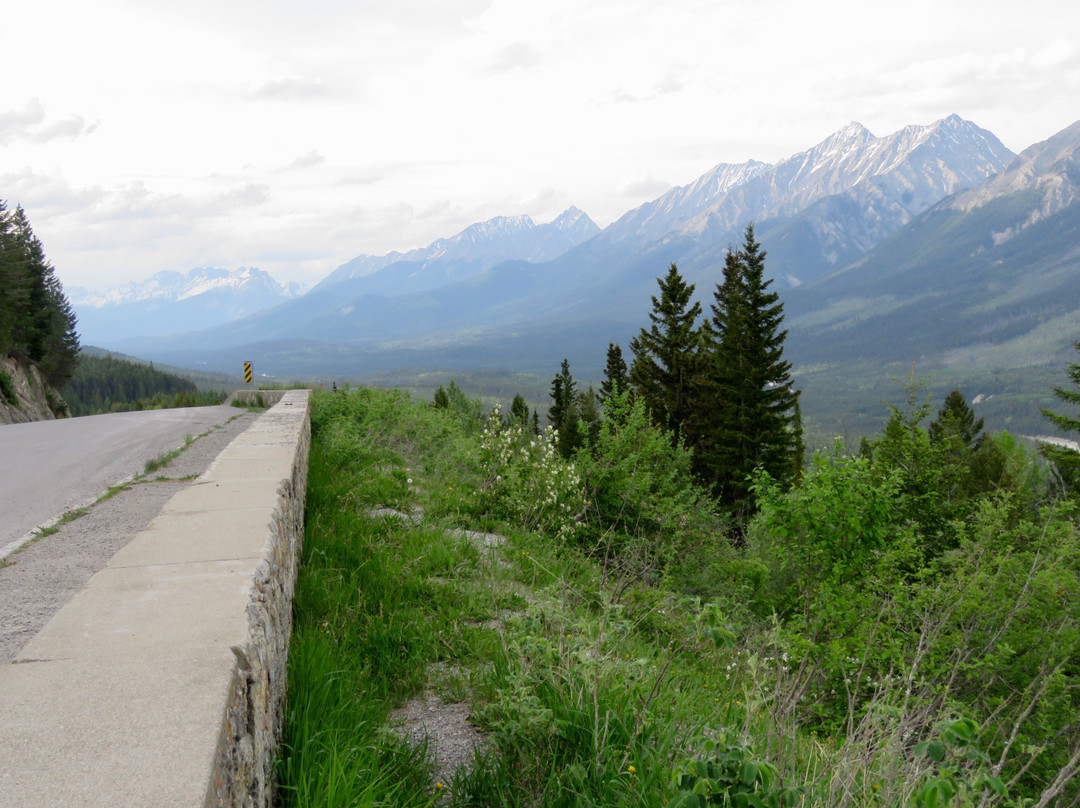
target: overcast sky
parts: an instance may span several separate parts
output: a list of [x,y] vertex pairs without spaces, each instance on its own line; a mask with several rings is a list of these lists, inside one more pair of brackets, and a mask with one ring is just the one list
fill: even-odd
[[1073,0],[910,0],[904,4],[840,0],[750,0],[739,2],[604,0],[123,0],[24,0],[7,4],[0,22],[0,49],[6,69],[0,92],[0,200],[23,205],[64,285],[102,288],[167,270],[258,265],[280,279],[313,283],[355,255],[412,249],[496,215],[528,214],[539,224],[576,204],[602,226],[674,185],[687,184],[719,162],[777,161],[810,147],[854,119],[879,136],[956,113],[994,133],[1018,152],[1080,119],[1080,14]]

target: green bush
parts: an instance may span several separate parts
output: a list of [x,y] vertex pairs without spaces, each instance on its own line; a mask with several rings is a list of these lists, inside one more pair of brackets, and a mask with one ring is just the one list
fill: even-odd
[[13,380],[9,373],[5,371],[0,371],[0,396],[8,403],[14,405],[16,402],[16,397]]

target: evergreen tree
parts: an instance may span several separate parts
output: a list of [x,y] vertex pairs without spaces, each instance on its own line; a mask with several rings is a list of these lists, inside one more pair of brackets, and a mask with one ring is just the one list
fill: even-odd
[[607,402],[615,391],[624,392],[629,389],[629,378],[628,369],[619,344],[611,342],[607,350],[604,380],[601,384],[599,396],[601,403]]
[[448,409],[450,404],[450,399],[444,387],[440,384],[433,397],[432,405],[436,408],[441,409]]
[[576,384],[571,374],[568,359],[563,358],[560,371],[553,379],[550,394],[553,402],[548,411],[549,421],[558,434],[557,443],[561,455],[565,458],[571,457],[580,443],[580,436],[578,428],[579,418]]
[[931,440],[938,444],[952,444],[974,451],[983,437],[984,419],[980,418],[976,419],[975,414],[960,390],[954,389],[947,396],[942,407],[938,412],[937,418],[929,425],[928,430]]
[[579,422],[585,426],[585,436],[589,446],[595,446],[599,436],[601,421],[601,405],[599,397],[591,385],[587,390],[578,394],[576,402]]
[[515,423],[520,424],[523,428],[528,426],[530,414],[529,409],[525,400],[520,394],[515,394],[509,413],[509,420],[511,424]]
[[19,356],[38,365],[49,383],[58,389],[70,378],[78,361],[79,347],[75,315],[51,264],[46,258],[42,244],[34,234],[24,210],[19,206],[11,213],[0,200],[0,352]]
[[[1065,371],[1075,390],[1062,387],[1055,387],[1053,391],[1055,396],[1064,403],[1079,408],[1076,416],[1057,413],[1045,408],[1041,409],[1042,414],[1063,432],[1080,433],[1080,363],[1070,363]],[[1068,492],[1072,494],[1080,494],[1080,452],[1065,446],[1050,444],[1042,444],[1039,449],[1040,453],[1054,464]],[[1080,340],[1073,343],[1075,351],[1080,352]]]
[[759,467],[784,485],[796,479],[801,469],[801,426],[798,420],[798,395],[790,376],[791,364],[783,358],[783,345],[787,332],[782,329],[783,305],[764,276],[766,254],[756,240],[752,223],[747,228],[741,249],[727,253],[723,280],[715,290],[711,321],[701,334],[708,349],[698,384],[692,428],[699,473],[712,485],[715,494],[730,511],[745,514],[752,508],[748,478]]
[[642,329],[629,343],[634,356],[629,375],[630,386],[643,400],[657,425],[669,431],[674,445],[681,440],[690,409],[693,380],[696,374],[700,338],[696,323],[701,311],[700,303],[691,303],[695,286],[685,282],[673,262],[666,276],[658,279],[660,298],[652,295],[651,327]]

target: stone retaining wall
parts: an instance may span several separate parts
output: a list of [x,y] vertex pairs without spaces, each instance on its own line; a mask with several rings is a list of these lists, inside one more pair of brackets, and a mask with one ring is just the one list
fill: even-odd
[[0,804],[6,808],[30,806],[238,806],[261,808],[274,802],[274,759],[281,736],[292,601],[302,542],[310,430],[308,391],[289,391],[224,450],[199,479],[178,491],[149,526],[111,559],[9,665],[0,666]]
[[[231,646],[236,662],[230,686],[231,698],[222,724],[218,753],[208,791],[206,806],[271,806],[275,789],[275,759],[281,739],[286,692],[286,667],[292,627],[292,604],[302,547],[306,485],[310,440],[310,423],[307,408],[307,391],[302,391],[304,414],[295,442],[296,453],[290,478],[280,481],[277,504],[270,521],[264,555],[254,571],[246,610],[248,638],[244,644]],[[257,439],[264,431],[295,435],[296,413],[284,408],[301,406],[295,395],[277,405],[244,434]],[[233,443],[244,444],[244,435]]]

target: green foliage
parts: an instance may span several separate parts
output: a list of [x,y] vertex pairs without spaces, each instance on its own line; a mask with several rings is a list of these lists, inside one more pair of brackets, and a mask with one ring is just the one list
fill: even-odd
[[[1075,770],[1080,753],[1080,536],[1070,504],[1046,505],[1030,455],[1008,434],[983,438],[954,454],[946,420],[933,439],[922,423],[930,413],[917,389],[893,413],[893,426],[856,457],[837,447],[816,454],[801,480],[789,486],[760,470],[751,481],[760,506],[739,548],[728,543],[712,502],[694,486],[689,453],[651,420],[643,403],[621,392],[610,399],[595,442],[565,462],[548,439],[462,398],[441,410],[398,393],[360,389],[316,396],[304,563],[297,598],[295,651],[317,659],[290,661],[290,722],[281,769],[287,804],[422,804],[433,799],[428,762],[381,728],[392,705],[452,678],[452,699],[471,702],[473,724],[486,733],[488,749],[441,794],[447,804],[572,806],[775,805],[883,806],[1072,804],[1080,795]],[[478,547],[447,535],[443,526],[491,529],[498,522],[506,545]],[[948,469],[966,464],[969,484],[933,497],[918,486],[958,478]],[[369,516],[377,505],[409,513],[423,505],[422,523]],[[703,751],[690,739],[711,738]]]
[[548,420],[555,433],[554,437],[560,454],[568,459],[582,442],[581,425],[581,415],[575,381],[571,374],[568,360],[564,358],[559,372],[552,381],[550,394],[552,403],[548,411]]
[[47,382],[55,388],[61,387],[72,375],[79,360],[79,340],[75,330],[76,317],[40,241],[34,234],[24,210],[18,206],[14,212],[8,211],[4,202],[0,199],[0,355],[13,355],[35,363],[41,370]]
[[[1042,409],[1042,414],[1063,432],[1080,434],[1080,363],[1069,363],[1066,373],[1074,388],[1055,387],[1053,392],[1056,397],[1064,403],[1078,408],[1078,414],[1074,416]],[[1074,495],[1080,494],[1080,452],[1070,447],[1047,443],[1040,447],[1041,454],[1053,463],[1067,491]],[[1074,343],[1074,349],[1080,353],[1080,340]]]
[[723,279],[714,292],[711,320],[702,331],[703,355],[690,428],[697,473],[708,482],[724,506],[732,512],[742,514],[753,509],[749,486],[754,469],[762,468],[784,486],[798,478],[803,454],[801,416],[797,409],[798,397],[790,376],[791,364],[782,357],[787,330],[782,330],[783,306],[764,274],[765,253],[756,240],[752,223],[747,227],[742,248],[728,252]]
[[976,417],[974,412],[959,389],[954,388],[947,396],[942,408],[938,412],[937,419],[929,425],[928,431],[931,441],[946,445],[951,451],[974,450],[983,437],[984,419]]
[[831,454],[816,453],[801,485],[786,491],[763,470],[756,472],[752,486],[759,512],[750,529],[755,553],[768,561],[774,592],[772,606],[783,615],[798,609],[808,621],[825,588],[842,589],[869,574],[888,541],[897,534],[896,509],[900,485],[894,476],[879,477],[865,458],[846,456],[838,443]]
[[629,381],[635,391],[644,401],[655,422],[671,435],[673,442],[680,441],[690,411],[692,385],[697,374],[699,338],[696,322],[701,312],[701,303],[691,302],[695,286],[684,281],[676,265],[672,263],[666,276],[657,279],[660,289],[660,298],[652,296],[652,309],[649,314],[651,325],[631,340],[630,347],[634,357],[629,374]]
[[5,371],[0,371],[0,397],[9,404],[16,404],[16,396],[14,388],[14,384],[11,376]]
[[440,384],[433,398],[433,406],[440,409],[445,409],[449,408],[450,402],[449,397],[442,385]]
[[609,343],[606,358],[604,373],[604,380],[601,385],[599,396],[602,403],[606,403],[615,391],[626,391],[630,389],[629,372],[623,356],[621,346],[616,343]]
[[673,445],[670,434],[653,423],[642,400],[624,391],[613,394],[605,406],[605,416],[593,449],[580,451],[576,460],[585,488],[584,524],[578,536],[586,548],[636,574],[664,570],[699,543],[715,544],[719,524],[712,512],[712,502],[693,484],[690,453],[680,445]]
[[750,747],[737,743],[720,743],[706,739],[703,745],[705,758],[692,761],[676,771],[678,796],[668,804],[674,808],[705,808],[710,805],[720,805],[726,808],[781,808],[798,804],[801,790],[782,786],[778,768],[755,755]]
[[909,804],[913,808],[946,808],[950,805],[970,805],[976,803],[986,806],[997,804],[1006,797],[1007,791],[1000,778],[990,773],[992,767],[989,756],[980,750],[976,739],[977,727],[971,719],[965,718],[947,722],[941,729],[939,739],[920,742],[914,749],[916,757],[925,755],[935,764],[936,772],[925,781],[916,792]]
[[75,416],[125,411],[220,404],[225,398],[225,393],[209,391],[200,392],[191,380],[173,374],[155,370],[152,365],[134,363],[107,355],[103,357],[87,355],[82,357],[74,374],[63,390],[64,398]]
[[526,530],[550,532],[562,539],[570,539],[576,528],[576,520],[583,507],[580,476],[573,463],[563,459],[558,449],[556,431],[550,427],[538,436],[532,435],[520,421],[503,422],[500,409],[495,407],[481,436],[479,458],[486,477],[479,493],[480,510],[496,518],[517,524]]
[[514,398],[510,407],[509,418],[512,423],[517,423],[523,426],[528,425],[530,417],[529,408],[524,398],[519,394],[515,394]]

